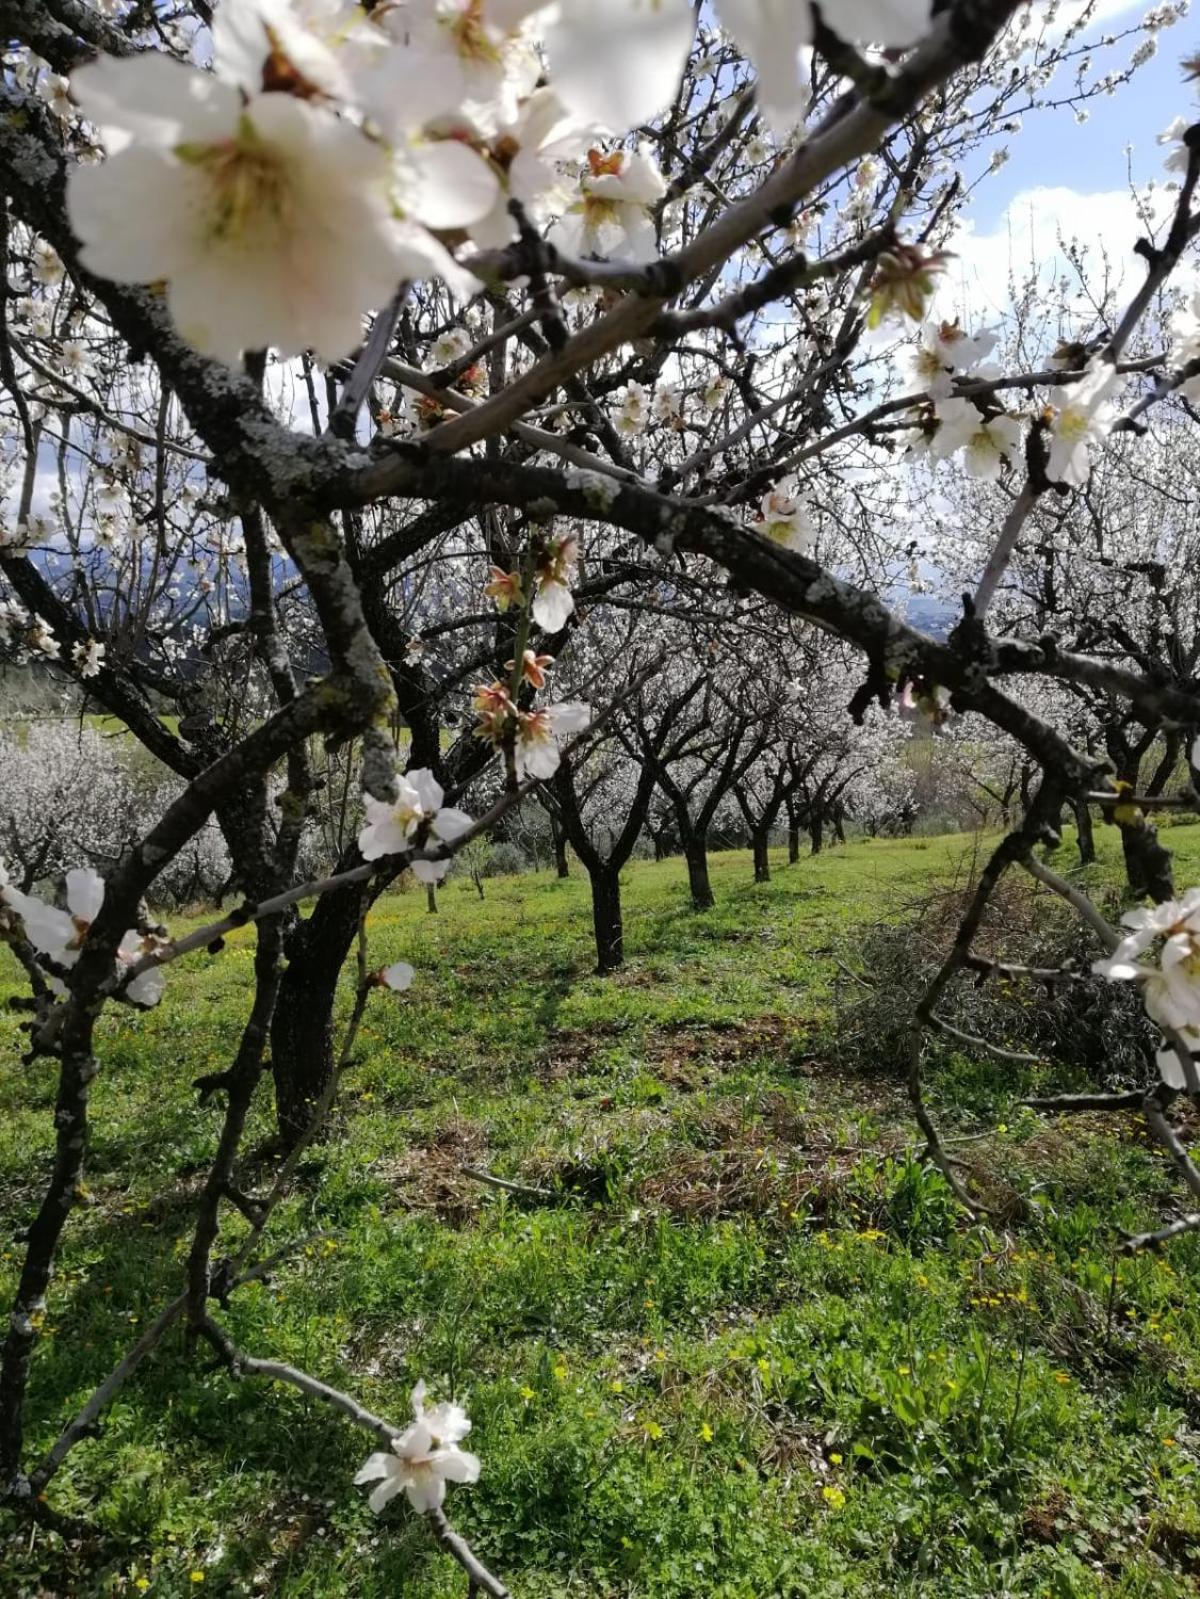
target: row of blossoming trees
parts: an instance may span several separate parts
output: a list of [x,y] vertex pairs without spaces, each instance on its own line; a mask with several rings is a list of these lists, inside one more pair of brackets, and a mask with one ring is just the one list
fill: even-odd
[[[52,1480],[131,1375],[178,1322],[236,1373],[295,1385],[376,1436],[374,1507],[403,1489],[478,1589],[505,1592],[442,1514],[445,1483],[475,1478],[462,1410],[415,1395],[410,1425],[371,1415],[345,1390],[236,1344],[221,1307],[280,1254],[270,1218],[329,1110],[368,1003],[413,981],[406,966],[372,969],[363,929],[372,900],[405,871],[436,883],[456,852],[534,799],[588,866],[601,966],[620,960],[619,868],[651,815],[669,816],[698,907],[710,898],[704,846],[721,805],[736,807],[766,873],[765,841],[782,816],[813,835],[884,781],[905,706],[960,729],[967,764],[993,748],[1010,829],[985,869],[950,956],[912,1013],[909,1083],[929,1153],[970,1209],[983,1204],[944,1152],[921,1095],[921,1053],[963,974],[990,975],[972,942],[1003,874],[1020,867],[1072,903],[1095,932],[1108,976],[1141,984],[1164,1046],[1135,1102],[1193,1195],[1200,1179],[1170,1120],[1174,1097],[1199,1090],[1200,1010],[1194,896],[1177,903],[1152,806],[1195,803],[1195,608],[1159,576],[1195,533],[1170,481],[1175,458],[1192,459],[1190,396],[1200,376],[1200,318],[1186,300],[1200,134],[1184,114],[1168,133],[1169,202],[1144,240],[1137,287],[1055,304],[1017,338],[933,311],[951,237],[974,185],[1002,162],[1022,120],[1120,88],[1181,7],[1097,43],[1087,24],[997,0],[837,0],[823,7],[723,0],[697,20],[689,0],[406,0],[178,0],[0,0],[5,56],[0,143],[6,263],[0,358],[8,510],[0,539],[9,653],[50,663],[174,774],[174,797],[101,873],[82,860],[55,886],[26,879],[4,888],[1,926],[33,980],[28,1053],[59,1074],[45,1193],[28,1227],[0,1365],[0,1496],[50,1517]],[[222,1107],[180,1290],[38,1458],[25,1441],[46,1294],[86,1169],[97,1021],[107,1007],[155,1004],[172,967],[249,922],[258,940],[243,1032],[230,1064],[201,1085]],[[1069,812],[1120,824],[1133,887],[1157,900],[1123,938],[1034,852]],[[202,928],[172,939],[145,910],[156,880],[214,822],[225,840],[239,902]],[[271,1059],[286,1154],[265,1196],[239,1183],[242,1134]],[[954,631],[935,638],[905,618],[932,565],[965,596]],[[1125,515],[1130,472],[1154,482],[1170,526]],[[319,824],[342,851],[330,872],[305,873]],[[336,1040],[332,996],[349,962],[356,1000]],[[353,819],[347,772],[361,774],[362,816],[328,829],[330,793]]]

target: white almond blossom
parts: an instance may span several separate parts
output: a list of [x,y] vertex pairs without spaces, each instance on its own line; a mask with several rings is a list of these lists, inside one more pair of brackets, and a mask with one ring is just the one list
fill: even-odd
[[[67,209],[85,265],[98,275],[123,282],[167,282],[167,304],[183,337],[201,351],[233,364],[245,349],[272,346],[293,357],[310,347],[329,362],[346,356],[361,342],[363,315],[390,298],[400,280],[438,273],[460,289],[473,282],[414,217],[435,227],[462,226],[491,207],[495,184],[480,158],[464,147],[435,144],[404,152],[398,168],[386,149],[324,105],[286,93],[249,93],[218,75],[205,73],[154,53],[119,59],[104,57],[76,71],[71,85],[84,113],[99,126],[109,159],[71,171]],[[398,191],[406,206],[406,221],[393,213]]]
[[644,432],[650,419],[650,400],[644,385],[632,380],[626,387],[614,417],[614,425],[618,433],[625,437],[634,437]]
[[654,392],[652,403],[652,414],[656,420],[671,426],[679,427],[683,419],[683,397],[677,385],[666,380],[659,382]]
[[816,529],[808,506],[795,480],[787,480],[765,494],[761,502],[759,518],[753,523],[753,530],[785,548],[803,554],[811,548],[816,536]]
[[53,247],[44,241],[36,240],[31,248],[31,266],[30,270],[33,281],[45,287],[54,287],[62,281],[64,274],[63,264]]
[[97,677],[104,663],[105,646],[102,642],[90,638],[74,645],[71,652],[73,664],[81,677],[87,679]]
[[[1179,1092],[1188,1092],[1192,1090],[1177,1048],[1169,1042],[1156,1051],[1156,1063],[1162,1083]],[[1175,1030],[1180,1043],[1192,1058],[1194,1074],[1200,1071],[1197,1059],[1200,1054],[1200,1028],[1184,1027]]]
[[333,100],[348,102],[356,98],[355,81],[386,48],[383,36],[368,21],[365,11],[352,0],[235,0],[216,9],[212,30],[215,56],[222,76],[250,93],[270,87],[273,73],[295,76],[307,93],[314,89]]
[[492,209],[468,226],[472,240],[480,249],[501,248],[519,238],[517,225],[508,208],[509,200],[518,200],[532,222],[541,223],[558,214],[569,201],[570,191],[560,173],[559,164],[581,159],[597,131],[566,110],[554,89],[542,86],[522,101],[513,118],[501,121],[491,142],[494,169],[499,179]]
[[[67,908],[65,912],[13,887],[0,885],[0,900],[20,916],[27,938],[35,949],[61,967],[70,968],[77,964],[84,939],[102,908],[105,894],[105,882],[90,868],[74,868],[65,875]],[[165,973],[161,967],[152,967],[128,984],[124,995],[139,1005],[149,1007],[158,1003],[165,986]],[[157,947],[157,941],[130,928],[124,935],[117,952],[118,969],[129,967]],[[52,975],[50,981],[57,992],[65,992],[61,981]]]
[[379,985],[398,993],[407,991],[411,986],[415,977],[415,970],[410,964],[400,961],[381,969],[377,975]]
[[564,702],[533,711],[518,713],[514,752],[518,779],[523,780],[528,777],[544,780],[552,777],[557,770],[561,759],[560,742],[563,738],[584,730],[591,721],[591,707],[582,702]]
[[579,179],[578,194],[550,233],[550,241],[567,254],[643,263],[657,258],[658,248],[650,207],[667,192],[664,179],[648,150],[618,150],[605,154],[594,148],[587,153],[587,164]]
[[52,72],[44,75],[38,82],[37,92],[52,112],[61,122],[70,123],[76,115],[76,108],[70,97],[70,84],[66,78]]
[[996,334],[986,330],[975,336],[968,335],[957,320],[950,322],[925,322],[915,343],[906,345],[898,352],[897,363],[907,386],[920,389],[934,397],[951,394],[954,373],[970,371],[982,361],[996,345]]
[[1168,127],[1157,136],[1157,143],[1161,146],[1169,147],[1164,162],[1164,168],[1170,172],[1186,172],[1190,157],[1184,138],[1190,124],[1185,117],[1181,116],[1174,119]]
[[548,633],[555,633],[565,626],[575,608],[570,586],[578,557],[578,542],[572,535],[550,540],[537,566],[532,613],[534,621]]
[[27,642],[30,649],[51,659],[58,659],[60,654],[60,646],[49,623],[36,612],[31,619],[27,637]]
[[407,0],[407,4],[380,8],[382,27],[395,44],[360,84],[369,107],[389,135],[421,128],[445,116],[463,116],[488,137],[516,117],[519,100],[534,90],[540,70],[528,19],[545,7],[545,0]]
[[[454,807],[443,807],[444,791],[429,769],[420,768],[397,779],[397,799],[389,804],[369,795],[365,796],[366,824],[358,835],[358,847],[365,861],[372,861],[390,855],[402,853],[421,844],[432,846],[452,843],[473,825],[472,817]],[[437,883],[449,872],[450,860],[414,861],[411,868],[415,877],[426,883]]]
[[978,480],[996,480],[1005,466],[1019,454],[1022,426],[1017,419],[1004,412],[987,419],[969,399],[948,397],[937,400],[933,409],[939,425],[929,441],[929,452],[935,459],[946,459],[963,449],[967,475]]
[[373,1453],[353,1478],[356,1485],[378,1481],[367,1502],[377,1515],[403,1490],[414,1510],[424,1514],[442,1507],[447,1481],[468,1484],[478,1481],[482,1467],[478,1457],[457,1447],[472,1429],[464,1408],[446,1401],[430,1408],[425,1407],[426,1385],[422,1379],[411,1392],[414,1421],[392,1441],[391,1451]]
[[1046,473],[1051,480],[1077,487],[1086,482],[1090,473],[1089,444],[1103,440],[1109,434],[1118,412],[1109,399],[1120,380],[1111,362],[1093,361],[1077,384],[1054,389],[1049,401],[1049,452]]
[[707,383],[701,392],[701,402],[706,412],[713,414],[721,407],[732,386],[730,380],[722,374],[718,374]]
[[[1112,981],[1135,981],[1141,984],[1143,1002],[1148,1016],[1162,1028],[1177,1031],[1187,1049],[1200,1053],[1200,887],[1188,890],[1182,899],[1127,913],[1121,921],[1130,931],[1108,957],[1094,962],[1093,971]],[[1180,1090],[1189,1088],[1177,1050],[1168,1043],[1156,1056],[1160,1074],[1167,1085]],[[1161,939],[1158,968],[1144,963],[1141,958]]]
[[[1172,363],[1178,370],[1200,359],[1200,290],[1192,293],[1185,305],[1174,313],[1170,322],[1172,337]],[[1189,399],[1200,399],[1200,373],[1180,384],[1180,392]]]

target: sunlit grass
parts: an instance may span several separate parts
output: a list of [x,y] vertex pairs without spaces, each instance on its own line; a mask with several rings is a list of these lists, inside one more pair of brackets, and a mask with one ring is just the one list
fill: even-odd
[[[690,911],[680,861],[637,864],[625,876],[628,967],[613,979],[594,976],[586,878],[541,876],[446,885],[436,917],[417,893],[389,894],[370,918],[371,961],[411,960],[419,976],[408,996],[373,1002],[329,1141],[312,1152],[270,1238],[328,1234],[232,1303],[227,1320],[245,1346],[304,1364],[401,1420],[416,1376],[468,1403],[485,1472],[477,1488],[451,1490],[450,1512],[521,1596],[1188,1595],[1200,1562],[1196,1477],[1200,1251],[1192,1240],[1114,1268],[1114,1228],[1155,1218],[1171,1181],[1132,1130],[1094,1123],[1060,1130],[1015,1107],[1004,1067],[950,1057],[930,1087],[948,1129],[1039,1197],[1033,1219],[1004,1231],[970,1226],[916,1152],[899,1070],[866,1075],[829,1060],[838,964],[860,930],[971,865],[972,839],[861,842],[789,868],[777,854],[771,884],[754,885],[746,853],[713,856],[715,912]],[[52,1487],[56,1506],[92,1518],[103,1536],[88,1550],[22,1526],[0,1552],[0,1593],[83,1594],[462,1595],[463,1583],[402,1505],[377,1522],[350,1481],[370,1443],[297,1394],[230,1379],[171,1340],[128,1388]],[[88,1206],[73,1216],[35,1370],[32,1445],[44,1444],[178,1283],[198,1184],[215,1143],[220,1107],[197,1108],[191,1079],[227,1064],[245,1013],[252,934],[240,932],[220,957],[194,956],[173,973],[163,1006],[145,1017],[115,1011],[102,1022]],[[44,1176],[54,1091],[51,1063],[20,1064],[19,1016],[6,1017],[0,1075],[0,1186],[7,1239],[30,1218]],[[249,1137],[248,1187],[262,1181],[272,1105],[264,1082]],[[551,1201],[506,1197],[463,1174],[466,1165],[551,1193]],[[1200,877],[1200,829],[1175,828],[1181,885]],[[7,1242],[0,1267],[8,1291],[19,1247]]]

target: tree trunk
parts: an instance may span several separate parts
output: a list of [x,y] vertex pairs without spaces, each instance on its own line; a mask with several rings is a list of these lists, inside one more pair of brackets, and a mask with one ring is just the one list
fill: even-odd
[[436,885],[431,882],[426,885],[427,899],[427,912],[433,914],[438,913],[438,907],[436,891]]
[[834,823],[835,837],[837,842],[842,845],[846,845],[846,836],[844,828],[844,819],[842,811],[838,810],[835,814],[834,819]]
[[567,849],[567,841],[564,833],[555,826],[552,833],[557,877],[566,880],[569,876],[569,863]]
[[601,867],[590,875],[598,974],[605,974],[621,967],[624,960],[622,914],[621,909],[619,872],[609,867]]
[[1148,895],[1158,904],[1174,898],[1172,859],[1170,853],[1158,840],[1157,830],[1150,822],[1143,821],[1133,824],[1119,824],[1128,885],[1131,893],[1140,898]]
[[787,833],[788,861],[790,866],[798,863],[800,856],[800,829],[798,823],[789,822]]
[[757,830],[752,835],[752,842],[754,877],[754,882],[763,883],[770,881],[769,846],[769,830]]
[[684,845],[690,891],[693,908],[700,911],[712,908],[715,903],[709,875],[707,856],[707,838],[701,834],[689,838]]
[[271,1028],[271,1050],[279,1135],[285,1149],[290,1148],[309,1125],[314,1109],[333,1073],[333,1007],[340,972],[357,933],[366,886],[355,884],[322,897],[308,920],[296,927],[285,948],[289,961],[282,978]]
[[823,821],[819,815],[814,815],[809,821],[809,832],[811,847],[811,854],[815,855],[821,852],[823,845]]
[[1090,809],[1085,802],[1079,802],[1072,806],[1077,828],[1077,843],[1081,867],[1094,863],[1096,858],[1093,825]]

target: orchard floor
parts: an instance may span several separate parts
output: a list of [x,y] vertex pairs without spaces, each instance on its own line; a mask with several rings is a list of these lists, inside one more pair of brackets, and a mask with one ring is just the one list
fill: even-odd
[[[389,895],[370,919],[372,964],[407,958],[419,975],[406,997],[375,997],[330,1140],[310,1155],[269,1236],[329,1235],[232,1301],[227,1321],[243,1346],[305,1366],[401,1421],[416,1377],[469,1405],[483,1479],[449,1491],[449,1515],[522,1598],[699,1596],[1162,1596],[1200,1593],[1200,1240],[1113,1266],[1115,1228],[1156,1222],[1173,1184],[1135,1130],[1087,1117],[1061,1127],[1015,1105],[1032,1075],[949,1054],[929,1085],[944,1130],[1037,1197],[1033,1219],[998,1230],[971,1225],[917,1162],[900,1066],[868,1074],[829,1059],[837,985],[853,984],[855,930],[887,918],[970,857],[969,838],[859,843],[789,867],[776,855],[770,885],[753,885],[746,853],[713,856],[714,912],[687,908],[681,861],[636,865],[625,874],[628,967],[609,980],[593,976],[586,880],[529,877],[447,885],[436,918],[416,893]],[[98,1536],[73,1550],[46,1529],[0,1524],[0,1595],[460,1596],[466,1583],[402,1502],[376,1520],[351,1479],[371,1444],[347,1423],[299,1395],[186,1359],[176,1338],[143,1369],[52,1485],[55,1508],[89,1518]],[[87,1205],[73,1216],[34,1371],[34,1444],[45,1443],[177,1286],[199,1180],[213,1149],[219,1110],[197,1109],[191,1079],[227,1064],[242,1020],[251,949],[245,932],[222,955],[183,962],[157,1012],[105,1016]],[[36,1206],[53,1125],[50,1066],[20,1066],[16,1017],[0,1017],[0,1290],[11,1293],[18,1231]],[[1172,829],[1181,885],[1200,880],[1200,827]],[[465,1166],[550,1192],[550,1199],[506,1195],[463,1174]],[[263,1090],[250,1144],[266,1142],[271,1106]],[[6,956],[0,992],[19,991]]]

